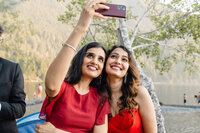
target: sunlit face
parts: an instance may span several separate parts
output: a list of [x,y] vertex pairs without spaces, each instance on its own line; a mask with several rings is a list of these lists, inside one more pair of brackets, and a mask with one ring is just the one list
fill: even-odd
[[102,72],[104,65],[105,57],[105,53],[103,49],[99,47],[95,47],[97,48],[92,48],[88,49],[83,60],[82,69],[82,76],[84,76],[90,78],[95,78],[99,76]]
[[121,48],[117,48],[113,50],[109,56],[106,63],[106,72],[108,75],[109,76],[116,76],[118,78],[123,78],[127,72],[129,67],[129,64],[128,53]]

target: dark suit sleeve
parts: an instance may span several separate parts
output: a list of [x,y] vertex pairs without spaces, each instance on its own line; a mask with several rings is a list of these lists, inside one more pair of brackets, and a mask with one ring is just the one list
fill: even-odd
[[26,106],[25,99],[26,96],[24,90],[24,81],[22,72],[19,65],[17,63],[15,70],[16,68],[14,76],[13,81],[11,92],[9,99],[9,102],[1,102],[1,106],[0,117],[1,120],[10,120],[19,118],[23,116],[26,110]]

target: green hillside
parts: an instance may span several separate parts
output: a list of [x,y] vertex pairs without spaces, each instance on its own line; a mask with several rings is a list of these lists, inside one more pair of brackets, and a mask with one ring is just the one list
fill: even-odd
[[19,62],[23,70],[24,74],[25,80],[43,80],[46,71],[50,63],[60,48],[63,41],[65,41],[67,37],[71,30],[70,26],[57,21],[58,15],[64,12],[65,6],[55,0],[33,0],[31,1],[27,1],[19,3],[11,8],[14,13],[8,12],[1,12],[0,17],[1,22],[0,23],[4,28],[5,31],[4,38],[0,51],[1,56],[16,62]]

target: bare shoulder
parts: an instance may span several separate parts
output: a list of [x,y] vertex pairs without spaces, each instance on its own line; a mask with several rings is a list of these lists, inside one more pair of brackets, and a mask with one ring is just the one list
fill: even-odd
[[157,133],[157,129],[156,120],[155,111],[153,103],[147,89],[144,87],[140,86],[138,89],[138,94],[135,99],[139,106],[139,111],[142,121],[143,128],[145,133]]
[[137,104],[142,104],[143,103],[151,100],[150,96],[146,88],[142,86],[141,85],[138,89],[138,93],[135,100],[139,103]]
[[142,86],[139,86],[138,89],[138,95],[136,96],[140,97],[149,96],[149,94],[146,88]]

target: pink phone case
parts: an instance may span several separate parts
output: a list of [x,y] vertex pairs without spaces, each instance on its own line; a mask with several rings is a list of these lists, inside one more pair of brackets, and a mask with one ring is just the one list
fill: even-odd
[[99,9],[95,11],[98,12],[105,16],[116,17],[122,18],[126,18],[126,6],[125,5],[121,5],[111,4],[105,3],[105,5],[110,7],[108,10],[104,9]]

